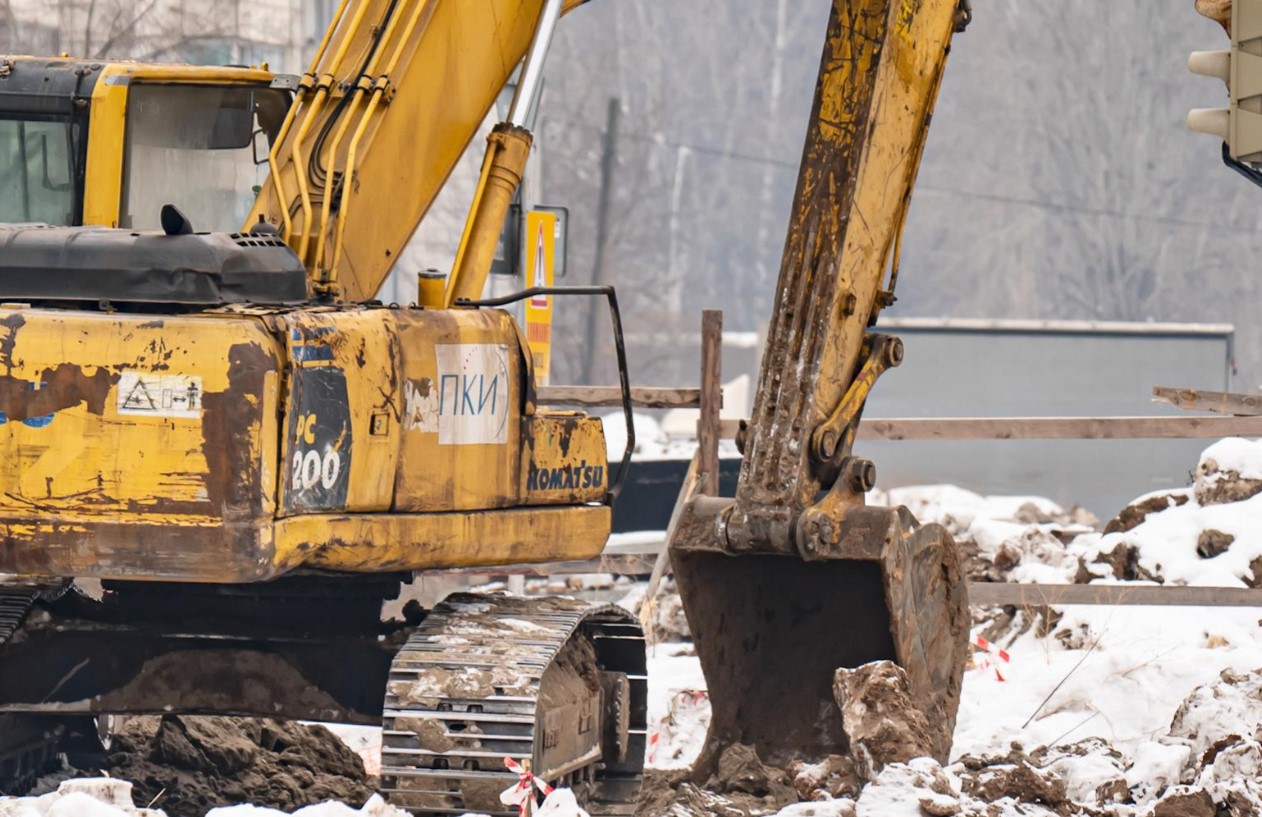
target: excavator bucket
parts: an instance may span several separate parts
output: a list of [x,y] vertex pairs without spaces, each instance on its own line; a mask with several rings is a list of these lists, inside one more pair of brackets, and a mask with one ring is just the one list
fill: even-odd
[[904,668],[911,698],[927,717],[930,753],[944,759],[949,751],[967,648],[968,613],[958,554],[950,535],[938,525],[919,525],[906,508],[867,507],[864,498],[875,482],[875,466],[851,452],[865,400],[880,373],[902,361],[902,342],[870,331],[881,309],[893,303],[899,240],[952,36],[971,16],[965,0],[833,0],[753,412],[738,439],[744,459],[735,497],[694,496],[683,506],[669,544],[673,568],[709,689],[713,715],[709,736],[693,776],[704,780],[729,744],[750,744],[764,762],[779,765],[848,752],[850,745],[832,685],[836,670],[888,658]]
[[957,550],[949,534],[939,525],[917,525],[907,508],[858,508],[864,518],[852,550],[816,562],[785,555],[743,555],[676,549],[671,556],[677,584],[708,686],[713,715],[708,738],[697,768],[702,778],[708,776],[723,749],[734,744],[750,744],[765,763],[783,767],[798,759],[813,761],[850,752],[842,717],[832,689],[835,669],[890,659],[906,670],[912,697],[931,727],[932,753],[944,761],[950,748],[967,649],[968,613]]

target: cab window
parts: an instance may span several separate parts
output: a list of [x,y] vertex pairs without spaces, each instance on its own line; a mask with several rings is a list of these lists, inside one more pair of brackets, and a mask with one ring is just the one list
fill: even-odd
[[0,119],[0,188],[6,192],[0,199],[0,223],[45,223],[58,226],[75,224],[76,201],[74,179],[72,124],[69,119]]
[[288,109],[289,96],[286,92],[264,87],[197,85],[149,85],[136,83],[129,90],[120,226],[141,230],[160,230],[160,208],[168,202],[180,208],[198,231],[236,231],[242,227],[267,172],[266,156]]

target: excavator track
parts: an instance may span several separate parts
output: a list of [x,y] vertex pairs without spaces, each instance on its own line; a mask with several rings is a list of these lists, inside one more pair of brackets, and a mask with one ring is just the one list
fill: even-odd
[[53,719],[0,713],[0,795],[24,795],[43,775],[56,770],[58,764],[59,745],[65,731],[64,726]]
[[24,587],[0,588],[0,645],[6,643],[19,628],[26,615],[40,594],[40,587]]
[[[637,623],[621,608],[562,598],[532,598],[455,594],[434,608],[395,658],[391,668],[384,708],[381,789],[392,804],[416,814],[515,814],[515,809],[500,802],[499,793],[517,783],[518,776],[506,768],[505,758],[531,761],[533,770],[551,784],[571,787],[592,814],[632,814],[640,787],[646,738],[646,674],[643,636]],[[599,678],[599,737],[568,752],[569,743],[591,723],[559,703],[586,679]],[[557,764],[558,750],[566,760]]]
[[[64,732],[64,727],[53,719],[0,713],[0,794],[13,795],[25,793],[43,775],[55,769],[58,763],[58,748]],[[0,585],[0,645],[4,645],[15,634],[38,599],[43,595],[56,594],[62,589],[62,585]]]

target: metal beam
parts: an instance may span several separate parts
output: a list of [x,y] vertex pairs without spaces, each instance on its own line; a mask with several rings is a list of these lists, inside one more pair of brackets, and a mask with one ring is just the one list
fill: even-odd
[[[999,418],[890,418],[862,420],[856,437],[860,440],[1012,440],[1035,439],[1211,439],[1231,436],[1262,437],[1262,416],[1184,417],[1119,416],[1115,417],[1021,417]],[[723,420],[720,425],[721,439],[735,439],[740,420]]]

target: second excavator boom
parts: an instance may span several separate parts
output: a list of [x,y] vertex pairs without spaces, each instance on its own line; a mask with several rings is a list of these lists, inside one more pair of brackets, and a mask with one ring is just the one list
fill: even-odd
[[696,774],[707,777],[726,746],[751,744],[765,762],[780,764],[847,752],[847,737],[833,694],[834,670],[891,658],[905,669],[913,698],[934,725],[932,753],[944,758],[949,750],[967,645],[967,610],[957,551],[948,533],[938,525],[919,525],[906,508],[867,507],[864,493],[874,486],[874,465],[852,453],[855,430],[867,395],[879,374],[902,360],[901,341],[870,331],[881,309],[892,303],[900,235],[953,33],[966,25],[969,10],[954,0],[835,0],[832,6],[753,413],[739,440],[744,457],[735,499],[698,496],[689,503],[672,547],[672,562],[710,691],[714,718]]

